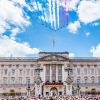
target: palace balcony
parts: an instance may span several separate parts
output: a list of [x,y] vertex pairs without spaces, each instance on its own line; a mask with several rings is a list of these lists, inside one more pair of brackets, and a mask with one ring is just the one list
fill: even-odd
[[63,85],[63,82],[45,82],[45,85]]

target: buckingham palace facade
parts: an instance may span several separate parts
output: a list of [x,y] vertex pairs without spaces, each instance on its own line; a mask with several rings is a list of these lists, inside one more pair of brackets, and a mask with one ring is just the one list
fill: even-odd
[[51,95],[71,95],[90,94],[100,94],[100,59],[98,58],[74,58],[76,57],[71,58],[69,57],[69,53],[67,52],[40,52],[38,58],[24,58],[20,57],[14,58],[15,57],[5,58],[0,58],[0,95],[37,95],[46,95],[44,96]]

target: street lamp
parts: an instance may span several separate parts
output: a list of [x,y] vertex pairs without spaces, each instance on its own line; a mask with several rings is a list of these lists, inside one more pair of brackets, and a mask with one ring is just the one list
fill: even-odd
[[40,72],[44,69],[40,68],[40,65],[37,65],[37,68],[34,70],[37,72],[37,76],[35,82],[38,86],[41,82]]
[[67,68],[65,68],[65,72],[66,70],[68,72],[68,76],[70,76],[70,71],[71,73],[72,69],[69,64],[68,66],[67,64]]
[[69,72],[68,73],[68,76],[66,82],[68,83],[66,84],[70,84],[69,85],[73,82],[71,77],[70,72],[72,72],[72,69],[69,64],[66,69],[65,67],[65,71]]
[[80,87],[79,83],[80,83],[78,79],[77,82],[77,91],[79,93],[77,93],[79,97],[80,93]]
[[40,65],[38,64],[36,69],[35,70],[37,73],[38,71],[38,77],[40,77],[40,72],[44,69],[40,68]]
[[43,83],[42,82],[40,75],[40,72],[44,69],[40,68],[40,66],[41,65],[37,64],[37,68],[35,70],[37,73],[36,80],[35,78],[35,83],[36,87],[35,85],[36,92],[35,90],[36,94],[37,95],[39,96],[41,93],[41,84],[39,83]]
[[31,96],[30,95],[30,79],[27,79],[27,97]]
[[33,94],[31,95],[35,96],[35,83],[33,83]]
[[69,72],[68,73],[66,81],[67,85],[66,83],[66,91],[67,95],[72,95],[72,81],[73,83],[70,73],[72,70],[72,69],[69,64],[66,69],[65,67],[65,71]]
[[21,89],[22,83],[20,79],[19,84],[19,96],[21,96]]

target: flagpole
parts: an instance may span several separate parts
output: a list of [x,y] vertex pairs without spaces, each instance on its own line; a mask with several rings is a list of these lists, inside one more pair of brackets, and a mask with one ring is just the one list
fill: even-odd
[[55,46],[55,38],[54,34],[56,31],[56,29],[54,33],[53,31],[52,38],[52,45],[54,49]]

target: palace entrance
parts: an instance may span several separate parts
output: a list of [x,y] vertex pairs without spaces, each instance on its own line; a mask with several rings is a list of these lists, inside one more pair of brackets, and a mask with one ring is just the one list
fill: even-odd
[[15,94],[15,90],[10,90],[9,95],[15,96],[16,92]]
[[52,96],[57,96],[58,95],[58,91],[56,87],[52,87],[50,90],[51,97]]
[[91,89],[91,94],[94,95],[96,94],[96,89]]

